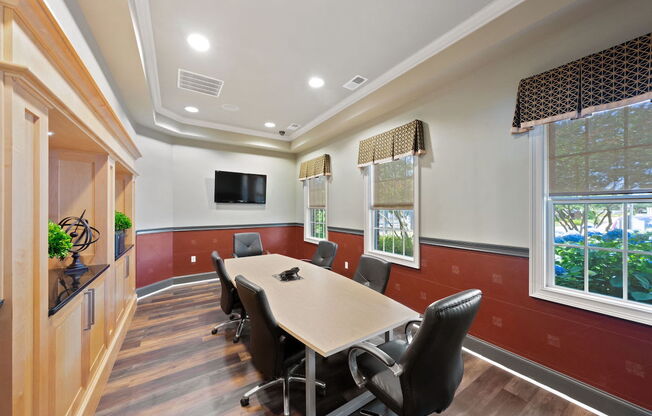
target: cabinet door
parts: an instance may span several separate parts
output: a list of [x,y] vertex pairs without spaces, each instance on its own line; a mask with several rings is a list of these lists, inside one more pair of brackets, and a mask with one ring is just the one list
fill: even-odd
[[115,268],[110,268],[106,273],[105,284],[104,282],[105,298],[104,312],[105,316],[105,327],[107,336],[107,340],[111,340],[116,326],[117,316],[117,311],[115,305],[115,279],[116,277]]
[[97,369],[106,350],[106,346],[105,305],[106,307],[105,298],[106,293],[105,286],[105,278],[88,290],[93,294],[90,296],[91,306],[90,314],[91,322],[91,328],[88,337],[88,352],[89,362],[88,373],[91,377]]
[[115,263],[115,274],[114,287],[115,293],[114,300],[115,310],[115,321],[118,322],[122,317],[124,309],[124,290],[125,284],[124,273],[124,256]]
[[124,292],[124,297],[125,307],[130,303],[135,295],[135,261],[134,249],[132,249],[130,253],[125,256],[125,260],[124,269],[125,273]]
[[51,342],[50,359],[51,373],[49,414],[56,416],[72,414],[76,408],[84,390],[84,377],[82,363],[83,338],[90,325],[85,307],[88,303],[80,298],[88,296],[80,294],[79,299],[75,299],[54,315],[50,320]]

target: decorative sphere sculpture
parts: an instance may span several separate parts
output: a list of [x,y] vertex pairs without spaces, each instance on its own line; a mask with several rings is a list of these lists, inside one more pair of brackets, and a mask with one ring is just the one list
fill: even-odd
[[99,239],[100,233],[96,228],[92,227],[84,217],[85,209],[79,217],[70,216],[61,220],[59,224],[66,233],[71,236],[72,244],[72,249],[68,250],[72,253],[73,262],[66,269],[66,274],[79,276],[87,271],[88,267],[81,262],[79,253],[87,249]]

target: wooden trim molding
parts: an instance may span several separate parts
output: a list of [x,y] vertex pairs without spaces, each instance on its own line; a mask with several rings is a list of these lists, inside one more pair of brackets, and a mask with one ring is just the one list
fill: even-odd
[[21,25],[27,28],[27,32],[65,79],[83,99],[97,117],[134,158],[138,158],[142,156],[132,138],[95,81],[43,0],[1,0],[0,4],[12,10]]
[[33,95],[41,100],[47,107],[56,109],[65,116],[107,153],[121,162],[121,164],[133,174],[137,174],[128,162],[120,157],[102,140],[87,126],[85,122],[74,113],[70,111],[63,101],[61,101],[51,89],[44,83],[28,68],[24,66],[0,60],[0,70],[11,76],[20,82],[21,86],[29,91]]

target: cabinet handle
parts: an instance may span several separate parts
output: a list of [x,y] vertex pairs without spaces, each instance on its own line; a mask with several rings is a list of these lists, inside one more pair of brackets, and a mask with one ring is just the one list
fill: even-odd
[[86,326],[84,329],[85,331],[91,329],[92,324],[91,320],[92,296],[90,291],[86,291],[85,293],[84,291],[84,296],[87,297],[87,301],[86,322]]
[[124,276],[122,277],[126,278],[129,277],[130,265],[130,256],[126,256],[125,258],[124,267],[125,265]]
[[94,325],[95,323],[95,308],[95,289],[93,288],[94,289],[90,289],[91,295],[91,325]]

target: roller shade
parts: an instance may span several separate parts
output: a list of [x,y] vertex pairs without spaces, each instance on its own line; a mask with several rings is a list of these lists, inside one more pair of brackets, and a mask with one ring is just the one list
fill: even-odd
[[560,121],[552,124],[549,130],[548,153],[549,191],[551,195],[568,195],[627,194],[652,191],[652,102],[646,101],[641,103],[597,113],[586,119]]
[[327,177],[323,176],[312,178],[307,180],[308,188],[308,204],[309,208],[326,208],[326,178]]
[[620,107],[652,98],[652,34],[648,34],[531,77],[521,80],[518,87],[517,101],[512,126],[512,133],[521,133],[537,125],[588,115],[594,112]]
[[359,145],[358,162],[357,167],[364,167],[369,165],[389,162],[406,156],[415,155],[419,155],[425,153],[425,143],[423,131],[423,123],[419,120],[415,120],[411,122],[380,134],[361,141]]
[[304,180],[320,176],[331,176],[331,170],[330,157],[327,153],[318,157],[301,163],[300,168],[299,176],[299,180]]
[[373,169],[373,183],[372,206],[375,209],[413,209],[414,203],[414,165],[413,156],[409,156],[392,162],[375,165]]

